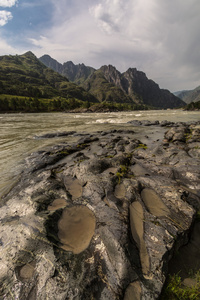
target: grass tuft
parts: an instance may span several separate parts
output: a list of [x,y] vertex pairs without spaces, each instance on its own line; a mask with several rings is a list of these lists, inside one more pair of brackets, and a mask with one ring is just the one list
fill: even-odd
[[167,299],[174,300],[176,299],[181,300],[195,300],[200,299],[200,270],[194,275],[193,280],[194,278],[194,285],[190,286],[185,286],[182,281],[181,276],[180,278],[179,274],[173,274],[175,275],[169,277],[169,280],[167,286],[164,291],[162,297],[161,295],[161,300],[169,300]]

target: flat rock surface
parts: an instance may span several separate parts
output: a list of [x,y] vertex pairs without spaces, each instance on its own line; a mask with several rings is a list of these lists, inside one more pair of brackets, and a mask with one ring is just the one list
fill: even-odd
[[95,217],[91,210],[85,206],[79,205],[68,208],[65,208],[62,213],[62,215],[58,222],[58,237],[62,245],[61,247],[66,250],[75,253],[73,254],[78,254],[87,249],[94,234],[96,223]]
[[[199,244],[198,236],[199,227],[194,227],[196,212],[200,210],[200,130],[196,123],[191,124],[164,122],[147,122],[134,122],[139,126],[148,126],[158,136],[160,126],[166,130],[161,139],[146,138],[146,144],[142,144],[133,131],[116,130],[80,135],[76,133],[77,142],[70,143],[66,142],[33,154],[26,159],[23,172],[18,182],[4,198],[0,210],[0,299],[8,300],[13,299],[33,300],[98,299],[104,300],[129,299],[158,299],[167,276],[169,263],[176,252],[187,244],[191,236],[192,249],[188,247],[184,253],[194,253],[197,266],[200,258],[199,247],[195,253],[194,248]],[[180,258],[180,263],[184,260],[184,256]]]

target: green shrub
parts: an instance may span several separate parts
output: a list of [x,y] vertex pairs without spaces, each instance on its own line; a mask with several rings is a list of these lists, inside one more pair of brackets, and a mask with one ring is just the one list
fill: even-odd
[[194,285],[190,287],[184,286],[181,278],[178,273],[172,276],[169,276],[169,280],[167,285],[165,289],[161,298],[161,300],[169,300],[167,299],[174,300],[176,299],[181,300],[196,300],[200,299],[200,271],[198,271],[194,276]]

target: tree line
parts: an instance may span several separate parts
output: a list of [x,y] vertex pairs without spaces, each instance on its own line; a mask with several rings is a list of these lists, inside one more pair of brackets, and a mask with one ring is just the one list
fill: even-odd
[[[62,98],[58,99],[40,99],[37,97],[14,97],[6,96],[0,98],[0,112],[42,112],[63,111],[78,108],[85,104],[82,101],[73,98],[67,99]],[[85,105],[86,106],[87,102]]]
[[96,103],[92,103],[88,101],[82,101],[75,98],[70,98],[66,99],[61,97],[54,99],[47,99],[35,97],[24,97],[8,95],[6,96],[0,95],[0,113],[7,112],[50,112],[69,111],[73,110],[77,108],[89,108],[93,105],[98,107],[99,106],[105,109],[115,110],[119,111],[142,110],[146,110],[150,108],[145,105],[141,104],[118,103],[108,102],[103,102],[98,104]]

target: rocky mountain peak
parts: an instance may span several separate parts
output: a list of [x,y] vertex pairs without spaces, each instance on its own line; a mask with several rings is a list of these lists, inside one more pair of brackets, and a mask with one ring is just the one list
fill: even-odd
[[39,60],[45,65],[49,68],[50,68],[59,73],[62,74],[62,64],[61,64],[54,59],[50,56],[46,54],[42,56]]
[[128,79],[132,79],[130,80],[135,79],[133,80],[140,79],[149,80],[144,72],[140,71],[139,71],[135,68],[129,68],[125,73],[124,71],[123,76]]
[[22,55],[30,58],[36,58],[37,60],[37,58],[31,51],[28,51]]
[[106,73],[109,74],[121,74],[114,66],[110,65],[105,65],[101,67],[100,70],[106,74]]
[[100,68],[100,69],[104,75],[105,78],[111,83],[113,83],[119,87],[120,87],[121,75],[121,74],[114,66],[110,65],[105,65]]
[[74,67],[75,65],[72,61],[68,61],[64,63],[63,66],[64,67],[65,66]]
[[[92,93],[97,97],[99,101],[103,101],[106,99],[110,101],[117,102],[121,101],[123,104],[122,98],[129,102],[131,101],[159,108],[171,108],[183,106],[185,103],[180,99],[166,90],[160,89],[158,84],[152,80],[147,78],[145,73],[134,68],[129,68],[126,72],[120,73],[113,65],[103,65],[99,70],[95,70],[94,68],[86,66],[82,64],[75,65],[73,62],[69,61],[62,65],[57,62],[55,65],[55,60],[51,59],[51,63],[46,61],[46,63],[42,57],[42,61],[48,66],[65,76],[71,81],[82,86],[84,88]],[[117,94],[111,96],[114,85],[118,90]],[[105,94],[105,83],[106,85],[106,95],[102,96],[102,93]]]
[[39,60],[43,62],[46,66],[51,68],[55,71],[66,77],[71,81],[75,83],[80,84],[84,81],[93,73],[94,73],[95,69],[91,67],[86,66],[83,64],[84,63],[75,65],[72,61],[68,61],[62,64],[61,64],[54,59],[52,58],[48,55],[45,55],[39,58]]
[[128,70],[124,73],[133,74],[137,74],[138,71],[137,68],[128,68]]

